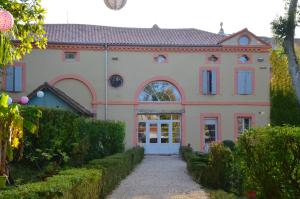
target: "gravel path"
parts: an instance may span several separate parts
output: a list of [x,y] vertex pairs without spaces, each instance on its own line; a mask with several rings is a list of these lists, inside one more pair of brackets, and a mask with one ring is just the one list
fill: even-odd
[[209,199],[208,195],[202,190],[198,184],[193,181],[191,177],[187,174],[186,163],[182,161],[180,157],[175,155],[171,156],[153,156],[148,155],[138,167],[124,180],[121,183],[113,192],[108,198],[111,199]]

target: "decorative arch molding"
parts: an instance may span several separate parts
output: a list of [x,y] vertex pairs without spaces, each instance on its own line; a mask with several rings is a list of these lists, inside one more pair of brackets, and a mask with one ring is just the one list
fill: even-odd
[[60,75],[56,77],[50,81],[49,82],[50,85],[53,86],[59,82],[63,80],[65,80],[69,79],[74,80],[81,82],[84,86],[86,86],[89,91],[90,92],[92,97],[92,101],[91,103],[92,107],[94,107],[97,101],[97,94],[95,89],[91,83],[90,82],[79,75],[75,74],[63,74],[65,75]]
[[[146,85],[152,82],[157,81],[165,81],[170,83],[176,87],[179,92],[179,93],[181,97],[181,104],[185,104],[186,100],[186,97],[183,89],[176,80],[173,79],[169,77],[165,76],[156,76],[149,79],[148,79],[141,83],[135,93],[134,100],[135,104],[139,104],[139,95],[143,90]],[[173,103],[177,103],[179,102],[175,102]]]

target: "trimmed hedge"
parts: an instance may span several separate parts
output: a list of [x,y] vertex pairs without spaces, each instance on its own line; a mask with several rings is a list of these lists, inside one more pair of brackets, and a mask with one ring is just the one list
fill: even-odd
[[82,168],[80,169],[73,169],[62,171],[59,174],[49,178],[45,181],[41,182],[31,183],[7,190],[1,191],[0,194],[0,198],[7,199],[35,199],[46,198],[48,199],[53,198],[76,199],[74,198],[89,199],[97,198],[100,194],[99,184],[102,179],[101,172],[98,171],[100,170]]
[[144,148],[137,147],[129,150],[124,153],[120,154],[116,154],[111,156],[105,157],[107,158],[93,160],[88,163],[87,168],[104,170],[103,171],[103,179],[101,187],[102,187],[101,192],[101,196],[104,197],[108,195],[121,181],[123,179],[133,170],[135,166],[141,162],[144,156]]
[[204,186],[215,189],[223,189],[227,191],[231,191],[231,181],[232,183],[231,175],[233,170],[232,168],[233,158],[233,154],[229,148],[225,147],[223,143],[212,143],[210,147],[210,151],[208,154],[196,153],[189,147],[181,147],[181,153],[183,158],[187,163],[187,169],[195,181]]
[[86,118],[81,117],[74,113],[69,111],[58,109],[41,108],[27,106],[21,108],[25,111],[22,112],[26,119],[31,120],[30,112],[35,109],[40,109],[42,112],[42,117],[39,123],[39,131],[37,135],[29,135],[25,137],[24,144],[24,159],[26,162],[35,163],[31,165],[42,167],[47,165],[50,163],[55,163],[55,165],[62,165],[66,163],[70,165],[77,166],[82,165],[90,160],[125,151],[124,150],[125,124],[123,122],[113,121],[103,121]]
[[116,154],[102,159],[98,159],[91,161],[86,167],[88,168],[72,169],[62,171],[57,175],[47,178],[46,181],[26,184],[15,188],[11,188],[0,192],[0,198],[7,199],[57,199],[61,198],[68,199],[90,199],[103,198],[113,190],[120,182],[124,178],[130,173],[137,164],[141,162],[144,156],[144,148],[137,148],[131,149],[123,153]]

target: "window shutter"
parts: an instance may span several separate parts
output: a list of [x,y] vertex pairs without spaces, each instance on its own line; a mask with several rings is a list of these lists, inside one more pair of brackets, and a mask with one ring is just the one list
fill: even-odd
[[5,82],[6,86],[5,84],[6,91],[14,91],[13,84],[14,86],[14,68],[10,66],[7,66],[6,69],[6,80]]
[[22,79],[23,81],[22,76],[22,72],[23,68],[20,66],[15,66],[14,68],[15,72],[15,76],[14,81],[15,88],[14,91],[19,92],[20,92],[24,89],[21,88],[23,88],[22,81],[23,83]]
[[210,94],[216,95],[217,93],[217,79],[216,75],[217,75],[215,70],[213,70],[212,73],[212,82],[211,80],[212,86],[212,93]]
[[238,71],[238,79],[237,77],[238,81],[237,79],[238,83],[237,81],[238,87],[238,94],[245,94],[245,89],[246,91],[245,86],[246,88],[245,79],[245,72],[243,71]]
[[202,73],[202,94],[205,95],[206,95],[208,91],[207,86],[207,82],[208,78],[207,74],[207,70],[203,70]]
[[246,92],[245,94],[251,95],[252,93],[252,73],[251,71],[247,71],[245,72],[246,84]]

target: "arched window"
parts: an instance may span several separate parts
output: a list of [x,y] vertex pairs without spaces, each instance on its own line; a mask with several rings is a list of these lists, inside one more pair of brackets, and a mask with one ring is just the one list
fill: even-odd
[[139,101],[144,102],[157,102],[176,101],[181,101],[181,97],[179,92],[175,86],[168,82],[164,81],[155,81],[146,85],[142,91],[139,96]]

